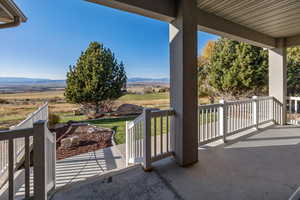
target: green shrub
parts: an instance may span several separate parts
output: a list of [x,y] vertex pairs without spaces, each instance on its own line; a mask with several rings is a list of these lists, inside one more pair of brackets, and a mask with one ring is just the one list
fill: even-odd
[[154,93],[154,91],[152,87],[147,87],[143,88],[143,93],[145,94],[149,94]]
[[50,113],[49,112],[48,125],[51,126],[52,126],[60,122],[60,116],[56,114]]

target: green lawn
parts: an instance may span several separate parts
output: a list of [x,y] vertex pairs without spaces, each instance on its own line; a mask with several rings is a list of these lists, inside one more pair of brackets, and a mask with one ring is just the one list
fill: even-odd
[[115,137],[115,141],[117,144],[121,144],[125,143],[125,134],[126,130],[125,129],[126,127],[125,122],[134,120],[137,117],[128,117],[124,118],[109,118],[96,120],[84,121],[86,122],[93,125],[100,127],[110,128],[114,130],[116,132]]
[[87,116],[85,115],[81,115],[75,116],[72,112],[69,112],[65,113],[55,113],[59,115],[60,119],[60,123],[65,123],[71,120],[74,121],[79,121],[86,120],[87,118]]
[[127,94],[118,99],[119,101],[123,101],[138,100],[151,100],[168,99],[169,97],[169,93],[152,93],[150,94],[142,94],[144,95],[138,94]]

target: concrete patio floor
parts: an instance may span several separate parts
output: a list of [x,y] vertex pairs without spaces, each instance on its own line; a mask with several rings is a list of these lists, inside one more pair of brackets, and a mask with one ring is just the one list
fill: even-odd
[[[124,156],[120,150],[120,148],[124,148],[122,146],[114,146],[107,148],[74,156],[64,159],[57,161],[56,166],[56,188],[72,184],[76,182],[82,181],[87,179],[87,178],[102,174],[108,171],[117,169],[121,169],[125,167],[125,160]],[[15,181],[15,187],[16,195],[15,200],[24,199],[25,194],[24,175],[24,171],[20,171],[19,174],[20,174]],[[8,183],[2,188],[0,190],[0,200],[4,200],[8,199]],[[33,171],[31,172],[30,183],[31,193],[33,193]]]
[[178,167],[170,158],[155,164],[156,169],[166,181],[170,183],[174,189],[184,199],[205,199],[222,200],[226,199],[237,200],[252,200],[254,199],[261,200],[265,199],[278,200],[288,199],[300,185],[300,128],[290,127],[272,127],[260,132],[244,136],[244,137],[231,141],[225,145],[223,144],[216,146],[212,143],[199,149],[199,162],[192,166],[185,168]]
[[160,199],[215,200],[264,200],[262,199],[279,200],[288,199],[300,185],[300,128],[296,127],[271,127],[271,128],[261,131],[244,135],[237,139],[229,138],[229,142],[225,145],[218,141],[199,148],[199,162],[189,167],[182,168],[177,165],[172,158],[170,158],[154,163],[154,170],[149,173],[143,172],[140,166],[127,169],[120,172],[114,172],[103,176],[95,177],[91,180],[72,185],[56,193],[53,200],[68,199],[120,199],[124,200],[128,199]]

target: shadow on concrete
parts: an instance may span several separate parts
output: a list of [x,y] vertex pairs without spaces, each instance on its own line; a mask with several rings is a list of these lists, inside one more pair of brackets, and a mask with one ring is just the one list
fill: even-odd
[[300,164],[300,133],[299,128],[278,128],[274,127],[272,128],[253,133],[231,141],[229,143],[199,150],[199,162],[192,166],[187,168],[178,167],[171,158],[158,162],[154,165],[158,173],[171,184],[172,187],[185,199],[211,199],[215,200],[222,199],[252,200],[268,199],[277,200],[288,199],[300,184],[300,172],[299,168]]

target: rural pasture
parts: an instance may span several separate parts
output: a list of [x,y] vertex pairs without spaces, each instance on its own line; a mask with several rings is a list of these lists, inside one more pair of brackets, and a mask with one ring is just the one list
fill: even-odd
[[[80,105],[73,104],[66,102],[63,93],[63,89],[58,91],[32,92],[9,94],[0,94],[0,129],[7,129],[11,126],[15,125],[24,119],[32,112],[42,105],[45,101],[49,101],[49,106],[50,112],[60,116],[60,122],[66,122],[71,120],[76,121],[83,121],[88,120],[86,115],[74,115],[74,110],[78,109]],[[135,93],[126,94],[114,102],[114,108],[116,108],[122,104],[134,104],[145,107],[164,109],[169,108],[169,92],[159,93],[148,93],[147,94]],[[117,142],[121,143],[124,141],[125,123],[126,120],[131,120],[135,117],[123,118],[111,118],[101,119],[91,122],[92,124],[115,129],[117,133],[116,138]],[[208,99],[206,98],[199,99],[200,103],[208,103]],[[138,91],[140,91],[139,87]]]

